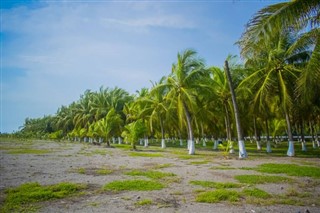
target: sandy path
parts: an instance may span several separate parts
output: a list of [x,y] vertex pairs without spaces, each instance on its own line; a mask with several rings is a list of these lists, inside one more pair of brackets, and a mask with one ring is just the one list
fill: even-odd
[[[64,143],[37,141],[23,146],[35,149],[43,149],[51,151],[45,154],[9,154],[10,147],[17,146],[17,143],[0,142],[0,146],[5,149],[0,150],[0,182],[1,202],[3,202],[5,188],[12,187],[28,182],[38,182],[45,185],[66,182],[85,183],[89,184],[90,192],[82,196],[48,202],[44,202],[39,212],[199,212],[246,212],[250,213],[259,212],[303,212],[307,209],[311,212],[320,212],[320,206],[295,206],[283,205],[271,206],[233,205],[228,203],[208,204],[195,202],[194,190],[200,188],[189,184],[189,180],[206,180],[220,182],[236,182],[233,177],[239,174],[259,174],[254,171],[241,170],[237,169],[231,170],[219,170],[209,169],[213,166],[227,165],[234,168],[247,167],[252,167],[262,163],[272,162],[287,163],[292,159],[286,158],[281,158],[245,160],[225,160],[221,157],[211,157],[205,158],[209,163],[196,165],[190,163],[194,161],[200,161],[205,159],[193,159],[183,160],[168,152],[163,152],[163,157],[133,157],[129,156],[130,151],[117,148],[107,148],[77,143]],[[172,183],[166,188],[158,191],[140,192],[129,192],[114,193],[98,191],[105,184],[115,180],[134,179],[130,176],[124,175],[123,171],[135,168],[140,169],[150,168],[160,164],[170,164],[172,166],[157,170],[176,174],[180,181],[176,183]],[[75,171],[80,168],[90,169],[106,167],[113,169],[114,173],[108,175],[80,174]],[[266,186],[261,184],[260,188],[274,194],[282,193],[289,185],[270,184]],[[158,204],[139,207],[133,204],[139,200],[147,198],[157,202]],[[319,159],[308,159],[314,164],[320,166]],[[151,153],[152,148],[145,150]]]

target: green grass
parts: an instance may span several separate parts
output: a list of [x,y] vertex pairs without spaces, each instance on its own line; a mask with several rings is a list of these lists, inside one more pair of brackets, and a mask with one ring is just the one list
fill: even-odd
[[254,175],[238,175],[234,177],[237,180],[241,183],[254,184],[274,183],[288,182],[292,182],[293,181],[291,178],[278,176],[272,176]]
[[255,170],[260,172],[278,174],[286,174],[290,176],[306,177],[319,178],[320,178],[320,169],[319,167],[309,166],[302,166],[294,164],[279,164],[269,163],[267,164],[262,164],[258,166]]
[[125,173],[126,175],[135,176],[143,176],[153,179],[160,179],[166,177],[168,177],[177,176],[173,173],[166,173],[158,171],[153,171],[151,170],[149,171],[133,170]]
[[217,203],[222,201],[237,202],[240,198],[241,194],[239,192],[232,190],[220,189],[216,189],[218,190],[205,192],[200,193],[196,196],[196,200],[197,202],[212,203]]
[[266,199],[271,197],[272,196],[268,193],[260,189],[254,188],[252,189],[248,188],[250,189],[245,189],[242,191],[244,195],[256,198]]
[[94,149],[96,150],[92,150],[91,153],[95,155],[103,155],[103,156],[107,154],[109,154],[111,153],[107,151],[109,150],[101,149]]
[[144,199],[139,201],[138,201],[135,203],[133,203],[137,206],[141,206],[150,205],[153,203],[151,199]]
[[203,161],[194,161],[190,162],[190,164],[195,165],[207,164],[211,161],[205,160],[201,160]]
[[210,167],[210,169],[217,170],[233,170],[237,169],[237,168],[225,166],[213,166],[215,167]]
[[166,163],[168,164],[160,164],[153,166],[153,169],[159,169],[171,167],[173,165],[170,163]]
[[202,187],[213,188],[219,189],[232,188],[239,188],[243,185],[236,183],[226,182],[224,183],[220,182],[204,181],[200,181],[194,180],[196,181],[190,181],[190,184],[204,186]]
[[104,190],[119,191],[127,191],[125,190],[132,191],[146,191],[159,190],[165,187],[164,185],[159,182],[154,181],[140,180],[125,180],[121,181],[114,181],[107,184],[103,187]]
[[77,173],[81,174],[85,174],[86,173],[86,169],[84,168],[79,168],[75,171],[77,171]]
[[136,157],[163,157],[163,155],[159,153],[153,153],[137,152],[131,152],[130,151],[129,156]]
[[112,173],[113,171],[109,169],[105,168],[101,168],[96,170],[96,174],[103,175],[107,175]]
[[52,152],[48,150],[30,149],[12,149],[14,150],[9,150],[8,153],[11,154],[40,154],[38,155],[45,154]]
[[59,199],[64,198],[68,196],[73,195],[80,191],[82,189],[86,188],[86,186],[78,184],[70,183],[61,183],[54,185],[46,186],[42,186],[38,183],[26,183],[18,187],[5,190],[6,196],[3,207],[0,212],[33,212],[37,210],[39,206],[33,204],[43,201],[54,199]]

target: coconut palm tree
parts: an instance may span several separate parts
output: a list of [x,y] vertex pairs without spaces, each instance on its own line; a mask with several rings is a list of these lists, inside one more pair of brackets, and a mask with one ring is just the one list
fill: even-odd
[[251,58],[255,56],[256,48],[258,46],[263,46],[264,41],[272,42],[274,34],[280,34],[284,31],[289,31],[298,33],[298,36],[294,45],[293,44],[293,49],[307,49],[311,50],[310,59],[305,69],[303,69],[298,81],[298,90],[301,95],[309,100],[316,97],[315,91],[319,81],[320,81],[320,31],[319,27],[320,23],[320,4],[319,0],[296,0],[292,1],[284,2],[268,6],[258,11],[248,23],[246,29],[238,43],[241,48],[241,55],[246,58]]
[[195,148],[193,131],[192,122],[194,109],[196,104],[195,99],[197,92],[195,88],[199,91],[201,87],[199,84],[199,80],[203,77],[205,73],[204,66],[204,62],[196,57],[196,51],[188,49],[181,53],[178,53],[177,58],[177,62],[172,65],[172,73],[168,76],[167,81],[163,84],[156,86],[159,87],[164,87],[168,88],[167,98],[171,103],[176,105],[177,113],[181,124],[185,120],[187,124],[188,133],[189,151],[191,155],[195,154]]
[[268,41],[259,47],[256,47],[255,56],[247,60],[247,66],[254,68],[256,70],[241,83],[254,88],[258,88],[255,93],[254,99],[254,103],[264,107],[269,104],[269,108],[271,103],[276,104],[280,108],[286,119],[289,144],[287,155],[290,156],[294,156],[294,150],[290,116],[293,104],[294,96],[295,83],[298,78],[301,71],[306,60],[307,59],[308,51],[299,49],[295,50],[292,49],[295,39],[294,35],[287,32],[282,32],[273,36],[273,42]]
[[224,67],[226,74],[230,90],[231,94],[234,111],[235,119],[236,123],[238,140],[239,152],[239,158],[245,158],[247,157],[247,153],[245,148],[243,132],[240,119],[240,114],[237,103],[236,96],[234,91],[233,84],[231,77],[228,61],[226,59],[225,63],[225,67]]

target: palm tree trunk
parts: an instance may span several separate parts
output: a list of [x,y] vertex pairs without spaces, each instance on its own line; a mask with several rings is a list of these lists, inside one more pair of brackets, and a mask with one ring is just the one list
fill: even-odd
[[267,153],[271,153],[272,152],[271,147],[269,128],[268,122],[268,118],[267,117],[265,122],[266,128],[266,133],[267,147],[267,151],[266,149]]
[[191,116],[189,111],[185,103],[183,101],[183,105],[186,118],[187,122],[188,132],[188,141],[189,147],[188,145],[189,150],[189,154],[192,155],[196,154],[195,153],[195,147],[193,135],[191,120]]
[[247,156],[246,150],[245,148],[244,139],[242,131],[242,128],[240,120],[240,116],[235,93],[233,87],[233,85],[229,68],[228,63],[228,61],[225,61],[225,70],[228,81],[232,99],[234,110],[236,123],[238,140],[239,150],[239,158],[246,158]]
[[226,128],[227,140],[230,140],[231,142],[231,129],[230,120],[229,113],[227,107],[227,103],[224,104],[224,105],[226,113],[225,120]]
[[300,129],[301,141],[302,151],[307,151],[305,138],[304,135],[304,129],[303,120],[301,120],[300,123]]
[[260,138],[259,138],[257,129],[256,124],[256,118],[255,116],[253,121],[254,125],[254,131],[255,137],[257,148],[257,150],[261,150]]
[[161,148],[166,148],[165,139],[164,129],[163,122],[163,121],[160,117],[160,121],[161,133],[162,137],[161,142]]
[[294,144],[293,137],[291,129],[291,125],[289,115],[287,111],[286,110],[285,114],[287,126],[287,130],[288,136],[289,145],[287,153],[288,156],[293,157],[295,155]]
[[314,129],[312,123],[312,121],[309,121],[310,132],[311,134],[313,147],[315,150],[316,146],[316,145],[314,133]]

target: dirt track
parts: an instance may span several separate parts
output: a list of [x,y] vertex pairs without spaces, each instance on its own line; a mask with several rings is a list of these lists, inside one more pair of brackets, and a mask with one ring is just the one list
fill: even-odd
[[[301,206],[281,205],[271,206],[249,205],[244,201],[237,204],[232,204],[225,202],[214,204],[199,203],[195,201],[195,190],[202,187],[189,184],[190,180],[205,180],[219,182],[237,182],[233,177],[240,174],[261,174],[257,172],[237,169],[243,167],[253,167],[263,163],[290,163],[293,158],[269,158],[241,160],[233,159],[225,160],[221,154],[204,152],[200,155],[190,159],[183,159],[170,149],[162,150],[152,147],[140,149],[145,153],[160,153],[162,157],[136,157],[130,156],[131,151],[118,148],[108,148],[79,143],[69,143],[41,141],[36,141],[21,144],[1,141],[0,158],[1,163],[0,170],[0,202],[2,203],[5,197],[4,190],[9,187],[14,187],[27,182],[38,182],[45,185],[66,182],[85,183],[89,186],[85,195],[64,199],[44,202],[39,212],[170,212],[251,212],[303,212],[307,209],[311,212],[320,212],[320,206]],[[136,178],[123,173],[132,169],[151,169],[160,164],[171,164],[167,168],[156,169],[159,171],[176,173],[176,180],[171,183],[164,189],[157,191],[138,192],[134,191],[117,193],[105,192],[100,190],[103,185],[114,180],[122,180]],[[258,187],[272,194],[283,194],[291,186],[287,184],[263,184]],[[49,153],[39,154],[10,154],[10,151],[27,148],[45,150]],[[293,163],[307,162],[320,167],[319,159],[303,159],[295,158]],[[97,175],[94,171],[99,168],[109,168],[114,172],[107,175]],[[154,204],[145,206],[136,206],[136,202],[144,199],[151,199]],[[226,170],[211,168],[220,166],[235,168]],[[315,190],[315,196],[320,196],[320,185]],[[84,174],[78,172],[80,168],[87,170]]]

